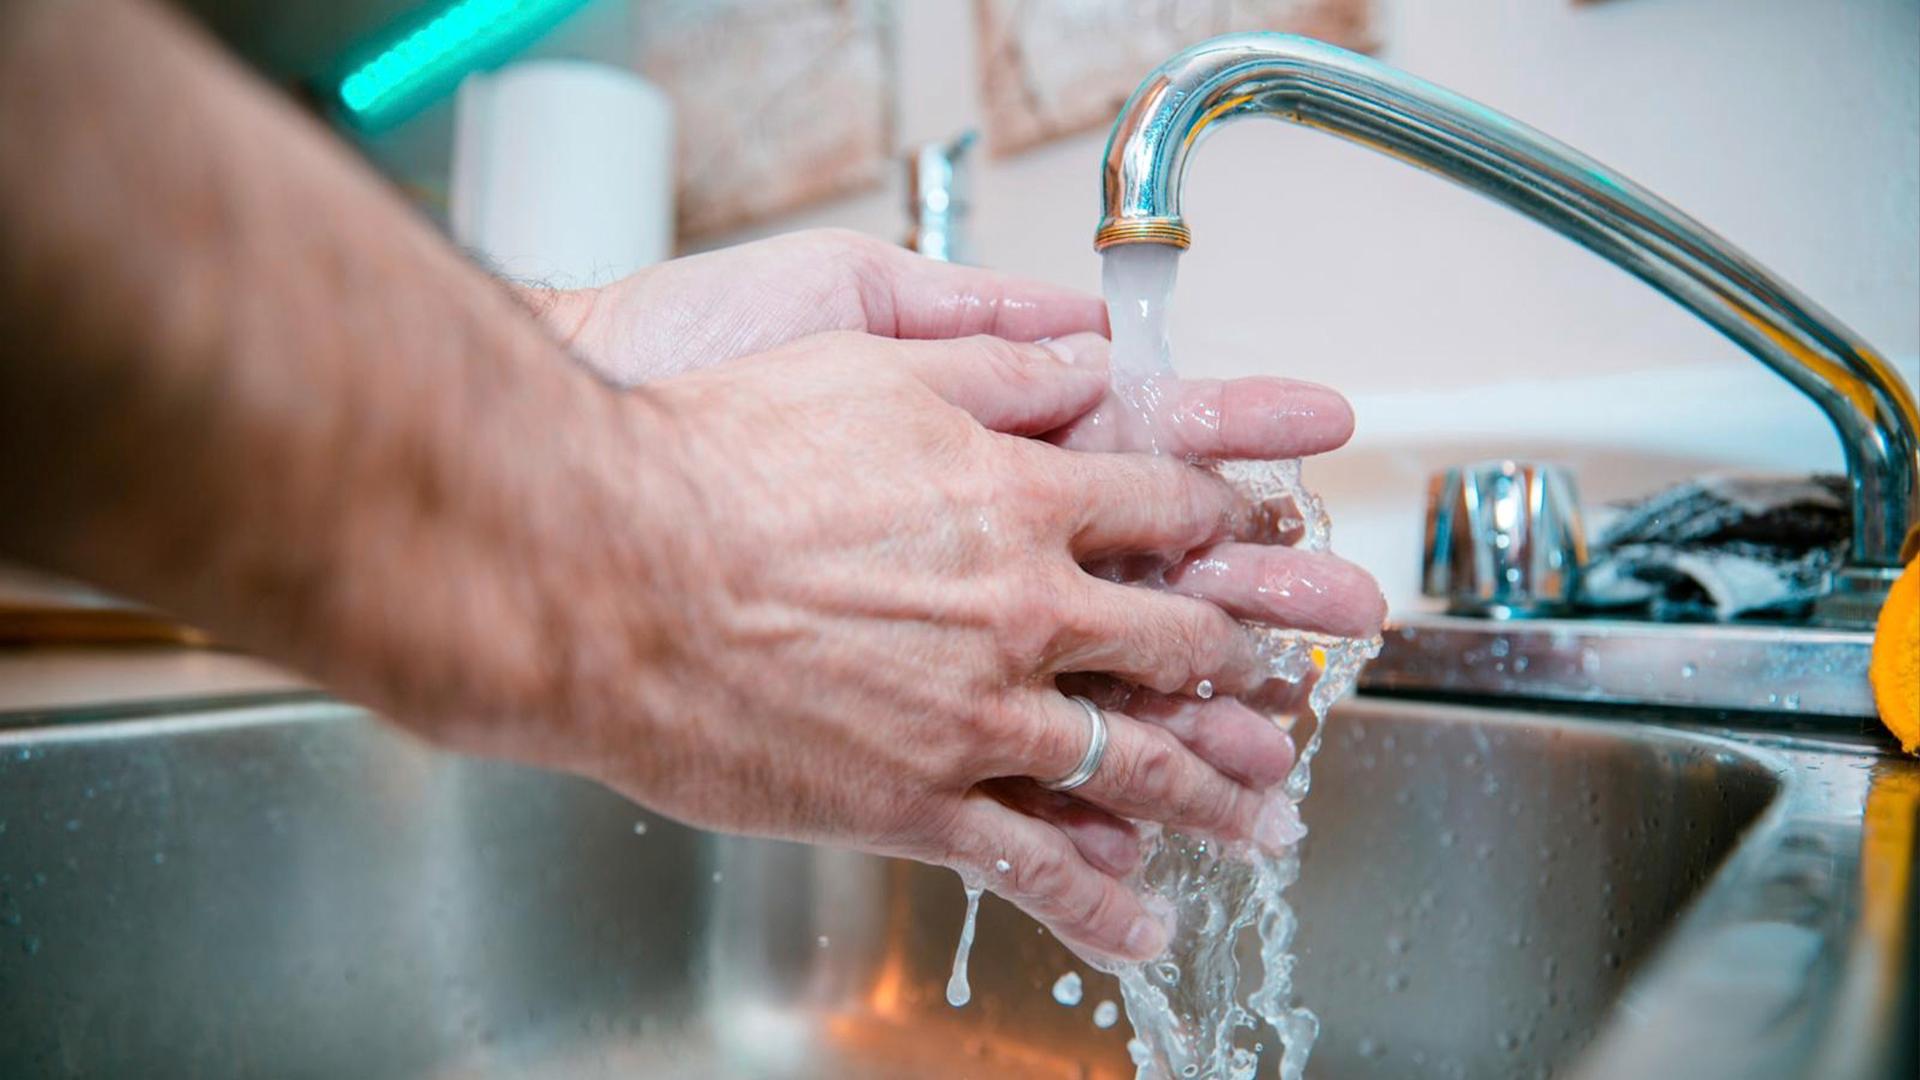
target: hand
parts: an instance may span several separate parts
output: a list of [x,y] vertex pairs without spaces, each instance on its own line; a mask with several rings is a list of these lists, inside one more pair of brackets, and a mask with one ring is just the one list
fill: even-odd
[[[1213,604],[1106,582],[1082,571],[1080,563],[1147,552],[1181,552],[1235,536],[1249,509],[1206,470],[1136,454],[1078,454],[1022,437],[1061,428],[1105,394],[1104,341],[1084,334],[1042,347],[982,338],[916,344],[834,333],[652,386],[634,402],[665,428],[670,468],[685,492],[672,517],[675,534],[690,537],[666,590],[674,629],[642,672],[575,658],[593,676],[558,696],[606,723],[580,767],[642,802],[700,826],[836,843],[948,865],[1020,905],[1070,941],[1098,953],[1144,959],[1160,950],[1165,929],[1116,879],[1127,870],[1084,829],[1079,847],[1054,823],[1076,807],[1004,803],[980,785],[1000,778],[1065,775],[1085,750],[1085,719],[1054,687],[1059,675],[1099,671],[1168,695],[1210,679],[1224,694],[1252,688],[1261,677],[1245,633]],[[1108,755],[1094,779],[1075,793],[1086,807],[1236,838],[1271,832],[1265,795],[1208,764],[1157,725],[1114,714]],[[618,561],[587,576],[613,613],[631,589]]]
[[[1336,449],[1351,435],[1353,418],[1345,399],[1328,388],[1292,380],[1258,377],[1235,380],[1166,380],[1159,407],[1144,415],[1110,392],[1095,409],[1046,437],[1072,450],[1113,452],[1149,450],[1191,460],[1272,460],[1306,456]],[[1368,638],[1380,632],[1386,608],[1376,583],[1364,570],[1331,554],[1291,548],[1298,535],[1276,535],[1263,527],[1259,543],[1228,541],[1192,552],[1170,565],[1146,561],[1172,591],[1214,603],[1243,620],[1349,637]],[[1293,741],[1270,717],[1304,712],[1315,679],[1310,677],[1296,684],[1275,681],[1239,698],[1155,694],[1100,675],[1062,680],[1066,689],[1165,728],[1202,759],[1260,791],[1284,780],[1294,761]],[[1008,780],[997,787],[1015,805],[1056,805],[1055,820],[1082,848],[1103,850],[1112,866],[1130,869],[1139,857],[1132,824],[1028,783]]]
[[570,291],[521,290],[524,299],[586,365],[615,385],[632,386],[775,348],[819,332],[851,331],[898,339],[942,339],[985,334],[1021,342],[1107,328],[1104,303],[1073,290],[977,268],[932,260],[848,230],[811,230],[678,259],[649,268],[602,288]]
[[[614,383],[631,386],[678,371],[695,370],[826,330],[854,330],[895,337],[940,338],[983,333],[1018,340],[1106,328],[1104,304],[1096,297],[988,271],[929,260],[857,233],[828,230],[797,233],[662,264],[602,289],[544,295],[544,315],[583,361]],[[1041,438],[1072,449],[1104,452],[1154,449],[1195,460],[1288,458],[1326,452],[1343,444],[1352,432],[1352,412],[1336,391],[1295,380],[1260,377],[1229,381],[1199,380],[1174,384],[1164,407],[1144,426],[1112,393]],[[1219,604],[1240,618],[1361,638],[1377,633],[1385,611],[1377,587],[1365,572],[1334,556],[1284,547],[1231,544],[1192,554],[1166,573],[1174,591]],[[1188,695],[1157,695],[1098,678],[1072,679],[1068,688],[1163,727],[1217,770],[1262,790],[1284,778],[1293,761],[1293,743],[1265,714],[1223,695],[1206,702]],[[988,785],[997,798],[1053,821],[1093,860],[1122,874],[1138,859],[1133,827],[1123,820],[1022,780]],[[1298,708],[1306,687],[1264,689],[1261,709]],[[1105,343],[1081,342],[1081,366],[1107,370]],[[889,350],[864,350],[880,363],[896,359]]]

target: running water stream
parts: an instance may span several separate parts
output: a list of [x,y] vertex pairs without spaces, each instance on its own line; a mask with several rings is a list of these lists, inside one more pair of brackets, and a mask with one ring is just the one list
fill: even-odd
[[[1265,1045],[1262,1025],[1272,1028],[1280,1046],[1279,1077],[1300,1080],[1320,1025],[1313,1011],[1294,1001],[1292,944],[1298,921],[1283,894],[1299,875],[1298,843],[1307,833],[1295,810],[1289,846],[1278,855],[1142,824],[1143,860],[1128,884],[1175,917],[1175,932],[1166,954],[1153,962],[1113,966],[1135,1037],[1127,1044],[1142,1080],[1246,1080],[1254,1075]],[[1144,244],[1115,247],[1104,255],[1103,283],[1112,329],[1111,375],[1115,394],[1131,414],[1114,420],[1129,425],[1158,453],[1157,421],[1206,423],[1206,417],[1160,416],[1179,381],[1171,362],[1166,321],[1179,252],[1171,247]],[[1351,687],[1362,665],[1379,651],[1380,639],[1352,640],[1269,626],[1250,625],[1272,678],[1298,686],[1313,679],[1307,698],[1313,727],[1280,791],[1296,807],[1307,794],[1326,712]],[[1331,529],[1322,504],[1302,486],[1299,461],[1217,462],[1212,468],[1263,510],[1278,532],[1299,532],[1298,547],[1325,551]],[[968,885],[968,912],[947,997],[955,1006],[967,1001],[966,965],[979,889]],[[1258,963],[1257,986],[1243,996],[1242,961]],[[1151,588],[1160,585],[1157,572],[1139,582]],[[1274,721],[1298,730],[1290,717],[1274,716]],[[1211,697],[1211,684],[1202,684],[1198,696]]]
[[[1141,1077],[1241,1079],[1254,1075],[1264,1043],[1261,1025],[1271,1027],[1280,1044],[1279,1075],[1285,1080],[1300,1080],[1320,1025],[1312,1011],[1294,1000],[1292,943],[1298,922],[1283,893],[1299,874],[1298,843],[1307,831],[1295,811],[1291,843],[1280,855],[1145,826],[1145,857],[1131,884],[1175,913],[1175,932],[1167,954],[1152,963],[1121,966],[1116,970],[1135,1037],[1128,1045]],[[1177,268],[1178,249],[1159,245],[1121,245],[1104,255],[1103,282],[1113,333],[1112,378],[1116,395],[1138,415],[1150,435],[1177,382],[1168,344],[1166,319]],[[1326,711],[1349,688],[1365,661],[1378,652],[1379,640],[1353,641],[1274,627],[1253,626],[1272,678],[1294,684],[1314,679],[1308,698],[1313,727],[1281,792],[1295,806],[1307,795]],[[1319,500],[1304,489],[1297,461],[1219,463],[1218,474],[1285,525],[1300,529],[1299,547],[1325,551],[1330,539],[1328,518]],[[1257,987],[1243,996],[1242,961],[1257,962]]]

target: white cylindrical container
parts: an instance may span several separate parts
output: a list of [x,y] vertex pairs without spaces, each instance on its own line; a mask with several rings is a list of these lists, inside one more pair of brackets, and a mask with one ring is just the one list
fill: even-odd
[[629,70],[585,61],[541,59],[467,77],[458,91],[449,216],[454,238],[506,277],[560,287],[604,284],[671,255],[673,243],[673,125],[671,104],[664,93]]

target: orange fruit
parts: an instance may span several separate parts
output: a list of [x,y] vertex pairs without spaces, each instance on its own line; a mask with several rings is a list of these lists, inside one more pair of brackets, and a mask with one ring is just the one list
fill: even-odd
[[1920,752],[1920,557],[1906,566],[1892,587],[1876,623],[1869,674],[1880,719],[1899,740],[1906,753]]

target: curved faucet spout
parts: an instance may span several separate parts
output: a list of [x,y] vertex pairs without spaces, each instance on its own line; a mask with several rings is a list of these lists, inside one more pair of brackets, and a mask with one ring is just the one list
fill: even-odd
[[1296,35],[1252,33],[1215,38],[1175,56],[1141,83],[1116,121],[1104,158],[1104,216],[1096,235],[1096,249],[1129,243],[1189,244],[1190,230],[1180,214],[1181,185],[1190,152],[1200,137],[1219,122],[1247,115],[1269,116],[1329,131],[1460,183],[1530,216],[1633,274],[1706,321],[1812,398],[1839,432],[1851,483],[1853,532],[1849,557],[1821,611],[1830,622],[1869,621],[1897,569],[1920,549],[1920,407],[1889,364],[1848,328],[1746,255],[1657,196],[1563,144],[1482,105],[1360,55]]

